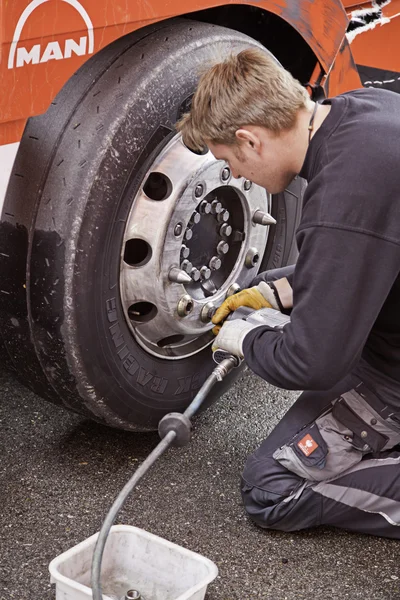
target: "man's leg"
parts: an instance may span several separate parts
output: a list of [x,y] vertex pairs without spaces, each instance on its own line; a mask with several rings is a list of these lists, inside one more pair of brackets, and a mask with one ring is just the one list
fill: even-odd
[[[336,407],[332,410],[332,401],[357,386],[361,380],[350,376],[327,392],[304,392],[260,447],[247,461],[242,477],[242,497],[249,516],[261,527],[287,531],[293,531],[320,525],[332,525],[360,532],[400,539],[400,452],[388,449],[400,442],[400,430],[392,423],[385,429],[387,422],[378,416],[388,413],[369,396],[372,404],[371,415],[365,412],[366,404],[362,397],[359,410],[353,410],[357,395],[352,392],[343,396],[344,402],[334,403]],[[363,438],[368,439],[374,448],[374,454],[363,443]],[[348,429],[349,420],[355,432]],[[356,420],[360,415],[364,417],[364,421]]]

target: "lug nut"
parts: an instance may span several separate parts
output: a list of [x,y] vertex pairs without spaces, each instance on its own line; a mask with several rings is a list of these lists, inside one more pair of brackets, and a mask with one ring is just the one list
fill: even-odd
[[246,179],[244,182],[243,186],[245,191],[249,191],[252,186],[252,182],[251,181]]
[[188,273],[183,270],[176,267],[172,267],[174,268],[171,268],[168,275],[168,279],[172,282],[184,284],[182,283],[189,283],[191,282],[191,278],[188,274]]
[[174,235],[177,237],[179,237],[181,234],[183,230],[183,224],[180,222],[176,224],[174,230]]
[[226,254],[229,250],[229,245],[228,243],[224,241],[220,241],[217,246],[217,252],[219,255],[223,255]]
[[194,212],[191,217],[190,222],[193,224],[197,224],[199,223],[201,219],[201,215],[197,212]]
[[247,268],[251,268],[255,266],[259,261],[260,257],[257,249],[255,248],[250,248],[247,253],[246,257],[245,258],[245,265]]
[[211,204],[205,200],[201,202],[199,206],[199,212],[202,214],[210,214],[211,212]]
[[207,323],[211,320],[213,316],[216,309],[215,305],[211,302],[207,302],[203,307],[200,314],[200,318],[202,322]]
[[199,281],[200,277],[200,271],[196,268],[195,267],[191,269],[190,274],[191,279],[196,282]]
[[271,215],[260,210],[256,210],[252,218],[253,223],[262,225],[264,226],[272,224],[276,224],[276,221]]
[[211,275],[211,269],[204,265],[200,269],[200,275],[202,279],[207,280],[209,279]]
[[200,198],[203,194],[204,190],[204,188],[203,184],[200,183],[196,185],[195,190],[195,196],[196,198]]
[[181,248],[181,256],[185,259],[187,259],[188,258],[190,254],[190,250],[187,246],[183,244]]
[[228,167],[224,167],[221,172],[221,180],[224,182],[228,181],[230,177],[231,173],[229,168]]
[[219,235],[225,237],[229,237],[232,233],[232,227],[226,223],[225,223],[223,224],[222,224],[219,230]]
[[221,223],[227,222],[229,220],[230,214],[228,210],[224,209],[217,215],[217,221]]
[[227,297],[231,296],[235,294],[241,290],[241,288],[239,284],[235,282],[236,283],[231,284],[227,291],[226,296]]
[[144,600],[141,595],[139,591],[135,590],[130,590],[126,592],[126,594],[124,600]]
[[193,267],[193,264],[188,260],[186,259],[182,261],[181,265],[181,269],[189,275]]
[[188,241],[193,237],[193,233],[191,229],[189,227],[185,232],[185,236],[184,236],[187,241]]
[[212,214],[217,214],[217,215],[222,212],[223,208],[221,202],[220,202],[216,199],[211,202],[211,210]]
[[182,296],[178,303],[177,308],[177,312],[180,317],[186,317],[193,310],[194,304],[192,299],[189,295],[185,294],[186,295]]
[[221,268],[222,262],[220,258],[216,256],[213,256],[210,261],[209,264],[210,269],[213,270],[218,270]]

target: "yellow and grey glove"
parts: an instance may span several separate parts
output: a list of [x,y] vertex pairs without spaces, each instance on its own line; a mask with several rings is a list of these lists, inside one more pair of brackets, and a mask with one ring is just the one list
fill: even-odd
[[241,291],[227,298],[217,310],[212,318],[212,322],[217,326],[213,328],[213,333],[217,335],[221,327],[221,323],[228,317],[230,313],[238,309],[239,307],[244,306],[258,310],[262,308],[273,308],[280,311],[280,309],[275,297],[274,292],[268,284],[264,282],[260,282],[258,285]]
[[219,328],[219,332],[213,343],[212,348],[213,351],[220,349],[225,351],[239,358],[244,358],[243,351],[243,343],[246,336],[249,332],[255,328],[262,326],[262,324],[249,323],[242,319],[238,319],[233,321],[227,321]]

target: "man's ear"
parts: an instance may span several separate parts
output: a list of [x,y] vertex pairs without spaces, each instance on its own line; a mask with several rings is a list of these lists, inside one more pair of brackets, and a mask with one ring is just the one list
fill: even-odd
[[261,146],[261,142],[257,135],[256,135],[251,131],[247,129],[243,128],[235,132],[236,139],[242,144],[247,145],[254,149],[258,150]]

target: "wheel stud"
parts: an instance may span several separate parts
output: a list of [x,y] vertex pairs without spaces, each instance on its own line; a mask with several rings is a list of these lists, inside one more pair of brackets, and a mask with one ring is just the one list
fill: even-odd
[[197,224],[199,223],[201,219],[201,215],[197,212],[194,212],[191,217],[190,222],[193,224]]
[[177,312],[180,317],[186,317],[193,309],[194,304],[192,299],[189,295],[185,294],[186,295],[182,296],[178,303],[177,308]]
[[176,267],[172,267],[170,271],[169,270],[168,279],[172,282],[183,284],[185,283],[189,283],[192,281],[190,276],[189,276],[187,272]]
[[184,236],[187,241],[188,241],[193,237],[193,233],[191,229],[189,227],[185,232],[185,236]]
[[235,282],[236,283],[231,284],[227,291],[226,296],[227,297],[231,296],[235,294],[241,290],[241,288],[239,284]]
[[177,237],[179,237],[181,234],[183,230],[183,224],[180,222],[178,222],[175,226],[174,231],[174,235]]
[[222,212],[223,208],[221,203],[216,199],[211,202],[211,210],[212,214],[217,214],[217,215]]
[[181,248],[181,254],[182,258],[186,259],[188,258],[190,254],[190,250],[187,246],[183,244]]
[[191,280],[195,281],[196,282],[200,280],[200,271],[196,268],[195,267],[191,269],[190,274]]
[[253,223],[262,225],[264,226],[272,224],[276,224],[276,221],[271,215],[260,210],[256,210],[252,218]]
[[220,227],[219,232],[220,236],[225,237],[229,237],[232,233],[232,227],[226,223],[225,223]]
[[222,262],[220,258],[216,256],[213,256],[210,261],[209,264],[210,269],[213,270],[218,270],[221,268]]
[[189,275],[193,267],[192,263],[186,259],[182,261],[181,265],[181,269]]
[[221,172],[221,180],[225,182],[229,180],[231,173],[229,167],[224,167]]
[[219,223],[223,223],[228,221],[230,216],[230,214],[228,210],[224,209],[217,215],[217,220]]
[[195,196],[196,198],[200,198],[203,194],[204,190],[204,188],[203,184],[200,183],[196,185],[195,190]]
[[255,248],[250,248],[247,253],[246,257],[245,258],[245,265],[247,268],[251,268],[255,266],[259,261],[260,257],[257,249]]
[[200,317],[202,322],[207,323],[211,320],[214,313],[216,309],[215,305],[211,302],[207,302],[203,307],[201,311]]
[[211,275],[211,270],[205,265],[200,268],[200,275],[203,280],[207,280],[209,279]]
[[201,202],[199,208],[199,212],[202,214],[210,214],[211,212],[211,204],[205,200]]
[[250,190],[252,186],[252,182],[251,181],[246,179],[243,186],[245,191],[249,191]]
[[229,245],[227,242],[223,241],[222,241],[218,243],[217,248],[217,252],[221,257],[221,255],[225,255],[229,250]]

